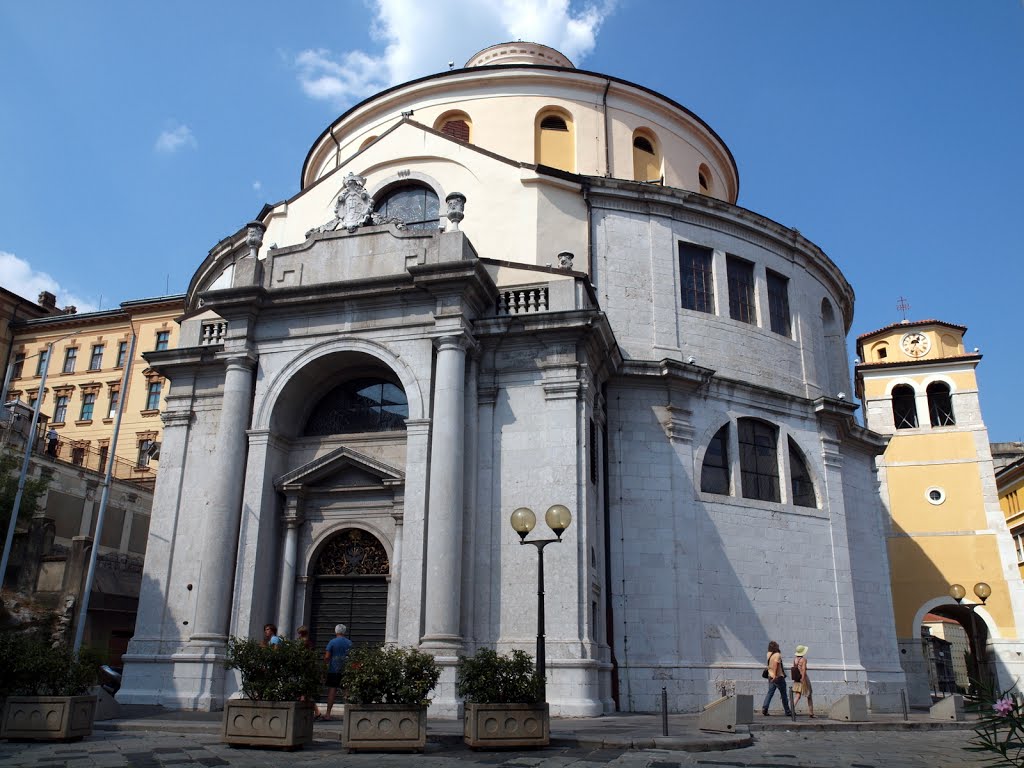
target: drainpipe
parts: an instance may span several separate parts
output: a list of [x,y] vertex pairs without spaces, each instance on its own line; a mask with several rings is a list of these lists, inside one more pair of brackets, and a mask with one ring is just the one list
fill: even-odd
[[602,106],[604,121],[604,127],[605,133],[604,138],[606,167],[605,172],[605,177],[611,177],[610,164],[610,145],[609,136],[610,132],[607,102],[607,97],[611,84],[611,80],[607,80],[602,99]]
[[340,144],[336,138],[333,132],[333,125],[329,127],[329,133],[336,146],[335,166],[337,169],[340,165]]

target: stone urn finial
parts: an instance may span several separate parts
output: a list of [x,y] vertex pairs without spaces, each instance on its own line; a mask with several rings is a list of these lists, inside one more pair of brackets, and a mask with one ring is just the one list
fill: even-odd
[[466,200],[466,196],[458,192],[452,192],[446,196],[447,212],[446,216],[452,225],[449,231],[459,231],[459,223],[463,220],[465,216],[464,212]]
[[557,257],[559,268],[566,269],[572,269],[573,267],[574,254],[570,252],[564,251],[559,253]]
[[246,243],[250,250],[250,254],[255,258],[257,257],[260,246],[261,248],[266,227],[262,222],[256,221],[252,221],[247,226]]

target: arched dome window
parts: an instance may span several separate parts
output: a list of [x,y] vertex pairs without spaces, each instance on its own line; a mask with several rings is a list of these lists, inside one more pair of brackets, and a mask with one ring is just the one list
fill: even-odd
[[574,129],[571,116],[559,110],[549,109],[538,113],[536,125],[535,154],[535,163],[575,173]]
[[779,471],[777,446],[778,430],[773,424],[750,418],[738,419],[738,437],[742,486],[742,494],[744,498],[776,502],[780,502]]
[[705,164],[701,164],[698,169],[698,183],[699,191],[702,195],[711,196],[713,193],[713,188],[712,175],[709,167]]
[[932,382],[926,389],[930,418],[931,427],[952,426],[956,424],[951,397],[951,393],[949,385],[943,382]]
[[904,384],[892,388],[892,403],[894,422],[896,429],[909,429],[918,427],[916,407],[916,398],[914,390],[911,386]]
[[377,140],[378,136],[372,135],[360,143],[359,150],[361,151],[366,148],[370,145]]
[[468,114],[461,112],[452,112],[441,116],[434,124],[434,128],[442,133],[455,139],[469,143],[471,142],[472,122]]
[[326,394],[314,408],[303,431],[304,436],[322,436],[339,434],[404,430],[408,411],[408,403],[404,391],[396,384],[377,378],[357,378],[339,385]]
[[661,159],[656,140],[652,134],[646,131],[636,130],[633,136],[633,168],[634,180],[645,182],[651,182],[660,181],[662,176]]
[[705,453],[701,473],[701,492],[726,495],[731,493],[730,474],[730,461],[728,448],[730,427],[728,423],[717,431],[715,435],[709,443]]
[[439,199],[436,193],[430,188],[421,184],[408,184],[389,189],[375,204],[374,211],[386,217],[392,217],[403,222],[408,230],[437,230],[440,224]]

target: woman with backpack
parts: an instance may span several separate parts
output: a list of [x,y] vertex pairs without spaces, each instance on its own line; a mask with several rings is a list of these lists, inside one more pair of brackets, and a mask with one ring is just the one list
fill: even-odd
[[792,689],[795,694],[793,705],[793,711],[795,711],[802,694],[806,699],[810,718],[814,718],[814,713],[811,682],[808,676],[806,654],[808,650],[807,646],[800,644],[795,651],[795,660],[791,672],[791,676],[793,683]]
[[762,713],[765,717],[769,714],[768,709],[776,689],[780,692],[783,706],[786,716],[791,716],[789,701],[786,688],[785,675],[780,648],[776,641],[771,641],[768,646],[767,661],[767,666],[762,675],[768,682],[769,686],[762,707]]

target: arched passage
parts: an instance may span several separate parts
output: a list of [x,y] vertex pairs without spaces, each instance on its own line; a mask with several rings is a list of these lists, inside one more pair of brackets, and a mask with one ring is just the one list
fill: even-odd
[[954,693],[968,694],[976,697],[981,692],[996,689],[997,679],[993,655],[989,652],[990,634],[986,616],[978,612],[979,606],[943,602],[926,608],[917,616],[921,639],[921,652],[928,671],[929,687],[934,698]]
[[316,648],[323,648],[334,635],[334,626],[340,622],[348,627],[348,636],[355,644],[384,642],[387,617],[389,561],[385,548],[375,536],[364,530],[356,528],[345,528],[330,536],[317,552],[312,570],[312,596],[310,632]]

